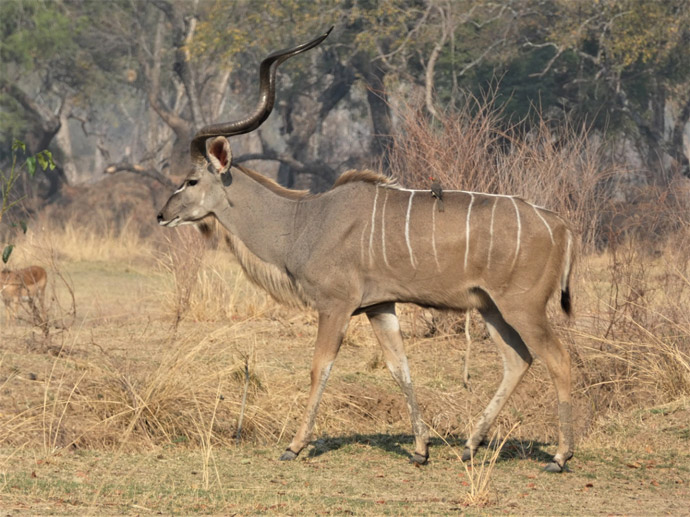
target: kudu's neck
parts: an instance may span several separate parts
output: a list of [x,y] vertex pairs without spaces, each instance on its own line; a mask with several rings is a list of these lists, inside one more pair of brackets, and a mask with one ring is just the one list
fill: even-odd
[[288,199],[259,182],[243,171],[236,169],[232,169],[232,183],[224,188],[226,201],[223,208],[216,215],[220,222],[255,255],[263,261],[280,267],[284,266],[285,258],[294,228],[294,218],[297,202],[293,199]]

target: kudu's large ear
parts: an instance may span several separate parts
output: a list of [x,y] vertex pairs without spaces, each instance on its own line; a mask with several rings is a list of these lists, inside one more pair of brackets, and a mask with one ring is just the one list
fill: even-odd
[[223,136],[220,136],[208,139],[206,143],[206,154],[210,164],[210,169],[214,172],[220,174],[227,172],[231,166],[232,160],[232,152],[228,140]]

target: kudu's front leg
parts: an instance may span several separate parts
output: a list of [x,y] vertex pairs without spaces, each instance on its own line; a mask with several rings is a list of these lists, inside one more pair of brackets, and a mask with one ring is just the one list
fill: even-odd
[[367,312],[369,319],[383,351],[385,361],[394,379],[400,387],[405,397],[412,425],[412,429],[415,436],[415,452],[411,459],[412,463],[425,464],[428,460],[428,428],[423,421],[412,383],[407,359],[403,346],[402,334],[397,316],[395,312],[395,303],[380,306]]
[[311,387],[302,423],[292,441],[279,460],[293,460],[308,443],[314,424],[320,400],[328,379],[332,366],[340,347],[351,316],[351,311],[332,313],[320,313],[314,354],[312,363],[311,376]]

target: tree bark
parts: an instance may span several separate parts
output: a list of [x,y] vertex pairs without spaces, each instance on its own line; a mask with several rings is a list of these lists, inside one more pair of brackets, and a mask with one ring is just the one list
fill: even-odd
[[685,129],[690,121],[690,96],[679,111],[672,130],[671,141],[671,147],[675,152],[674,156],[680,173],[687,177],[690,177],[690,161],[685,151],[683,138]]
[[292,188],[298,183],[297,176],[308,175],[310,188],[313,192],[324,191],[331,187],[336,178],[336,171],[323,161],[312,156],[309,141],[320,129],[327,116],[349,93],[356,77],[351,68],[341,64],[335,55],[326,53],[326,62],[329,73],[333,78],[313,102],[301,102],[296,110],[290,103],[279,108],[285,121],[285,130],[288,135],[287,146],[295,159],[286,159],[285,153],[279,153],[268,147],[265,139],[261,138],[265,156],[272,156],[281,163],[278,173],[279,183]]
[[55,135],[55,142],[61,151],[61,160],[64,173],[69,184],[74,184],[79,182],[79,174],[73,158],[74,154],[72,146],[72,137],[70,128],[68,122],[69,114],[66,110],[62,110],[59,117],[60,121],[60,128]]
[[[143,39],[145,35],[140,33],[139,54],[138,58],[147,80],[147,98],[151,107],[175,135],[175,141],[171,155],[171,163],[170,167],[172,175],[181,175],[187,167],[189,160],[189,145],[192,135],[192,129],[189,122],[180,116],[175,110],[169,109],[161,99],[161,70],[162,38],[161,32],[164,21],[160,19],[154,43],[154,47],[152,52],[153,62],[150,64],[144,52],[146,45]],[[166,6],[173,10],[169,3],[160,1],[155,4],[165,12],[161,6]]]
[[352,64],[361,75],[367,87],[367,100],[369,107],[373,130],[372,143],[372,151],[380,158],[383,169],[388,172],[390,166],[390,155],[392,148],[392,137],[393,133],[391,115],[385,85],[386,69],[371,61],[370,56],[360,51],[352,57]]

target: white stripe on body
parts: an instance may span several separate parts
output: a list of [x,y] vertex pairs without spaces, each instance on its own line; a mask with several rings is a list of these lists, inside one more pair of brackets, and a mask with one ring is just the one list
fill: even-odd
[[437,206],[438,199],[434,198],[434,202],[432,206],[432,248],[437,269],[440,273],[440,265],[437,252],[435,236],[435,217]]
[[410,191],[411,193],[409,198],[405,224],[405,237],[408,249],[410,255],[410,259],[412,267],[416,269],[416,263],[410,241],[409,231],[410,221],[410,216],[412,204],[413,199],[416,191]]
[[464,269],[468,268],[467,267],[469,253],[470,241],[470,222],[471,212],[474,201],[474,194],[470,192],[471,200],[468,208],[466,220],[466,241],[465,250],[464,265]]
[[518,207],[515,198],[511,198],[513,204],[516,212],[517,224],[517,228],[516,247],[515,256],[511,266],[511,270],[513,270],[515,266],[518,259],[520,249],[521,239],[521,221]]
[[490,269],[491,263],[491,254],[493,246],[494,230],[494,219],[495,211],[498,200],[498,198],[495,198],[491,213],[490,227],[489,231],[490,235],[490,239],[489,246],[487,261],[487,270]]
[[371,222],[371,229],[369,241],[369,262],[371,266],[373,263],[373,241],[375,229],[375,219],[377,208],[377,203],[379,191],[378,185],[377,184],[375,195],[372,213]]
[[386,190],[386,194],[384,200],[381,217],[381,228],[382,248],[384,261],[386,266],[390,268],[390,265],[387,258],[386,246],[385,233],[385,216],[386,206],[388,198],[388,190]]
[[366,222],[362,230],[360,248],[361,263],[364,264],[364,251],[365,233],[369,226],[369,222]]
[[[443,193],[458,193],[479,195],[483,195],[493,197],[511,198],[515,198],[517,196],[511,195],[493,193],[479,192],[460,190],[451,190],[443,189]],[[381,187],[404,192],[410,192],[414,193],[419,192],[430,192],[430,189],[410,189],[388,185],[377,184],[377,186],[381,186]]]
[[546,227],[549,233],[549,234],[552,244],[556,244],[554,239],[552,230],[545,218],[543,217],[539,211],[540,210],[537,206],[532,205],[536,213],[542,221]]

